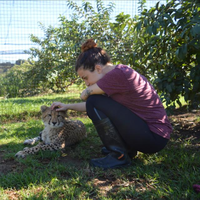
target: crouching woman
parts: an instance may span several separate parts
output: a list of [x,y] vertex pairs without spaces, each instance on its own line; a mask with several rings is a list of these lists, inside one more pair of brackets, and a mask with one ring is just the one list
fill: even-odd
[[146,78],[133,69],[123,64],[114,65],[111,63],[109,55],[101,48],[97,46],[93,39],[89,39],[81,47],[82,52],[78,57],[75,68],[80,78],[82,78],[87,87],[81,94],[81,99],[85,102],[73,104],[66,104],[59,102],[54,102],[51,107],[53,108],[58,107],[57,111],[72,109],[70,110],[82,111],[86,111],[88,116],[92,121],[103,144],[102,153],[106,155],[105,157],[101,158],[91,159],[90,164],[95,167],[100,167],[105,169],[112,168],[122,167],[130,165],[132,157],[136,156],[138,151],[145,153],[153,153],[161,151],[166,145],[170,138],[170,134],[172,131],[172,127],[168,119],[167,115],[160,99],[154,88]]

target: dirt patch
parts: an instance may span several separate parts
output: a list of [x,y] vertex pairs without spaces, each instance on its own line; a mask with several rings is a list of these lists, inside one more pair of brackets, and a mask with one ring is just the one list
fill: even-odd
[[23,165],[16,161],[15,160],[14,158],[4,159],[4,153],[5,153],[4,151],[0,151],[0,175],[5,174],[12,172],[18,172],[18,171],[23,169]]
[[72,158],[72,157],[68,155],[66,157],[63,153],[62,155],[58,160],[59,163],[70,166],[79,167],[82,165],[82,161],[79,159]]
[[185,113],[182,111],[177,112],[175,115],[170,116],[170,119],[174,129],[172,136],[174,138],[180,138],[186,140],[190,140],[193,145],[194,148],[199,148],[200,146],[199,142],[200,138],[200,110],[193,110],[193,111]]

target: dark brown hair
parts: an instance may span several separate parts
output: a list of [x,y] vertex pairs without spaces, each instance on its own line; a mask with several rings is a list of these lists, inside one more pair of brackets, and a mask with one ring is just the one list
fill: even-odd
[[100,64],[105,65],[110,62],[110,58],[106,51],[99,47],[97,47],[97,45],[94,41],[93,39],[89,39],[84,43],[82,44],[81,49],[82,53],[79,56],[76,62],[75,69],[77,72],[79,68],[83,67],[83,69],[87,69],[91,71],[92,72],[94,71],[95,67],[96,64]]

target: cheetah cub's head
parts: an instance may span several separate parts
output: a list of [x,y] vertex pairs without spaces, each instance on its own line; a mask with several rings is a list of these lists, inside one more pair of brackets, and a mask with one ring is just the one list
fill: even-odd
[[55,110],[51,110],[51,108],[44,105],[42,107],[41,105],[42,119],[42,120],[45,126],[50,126],[52,128],[58,128],[63,126],[64,125],[65,117],[66,117],[66,113],[62,111],[63,112],[58,112]]

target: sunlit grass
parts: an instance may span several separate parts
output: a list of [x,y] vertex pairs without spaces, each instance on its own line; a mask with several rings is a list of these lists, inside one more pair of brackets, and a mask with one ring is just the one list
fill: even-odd
[[1,99],[0,102],[0,122],[5,121],[16,120],[16,119],[20,120],[25,118],[37,116],[37,118],[40,114],[40,109],[41,105],[45,105],[50,106],[53,102],[58,101],[60,101],[64,103],[69,103],[80,102],[80,89],[76,86],[72,86],[68,89],[70,90],[64,94],[56,94],[58,95],[53,94],[40,96],[21,98],[15,98]]

